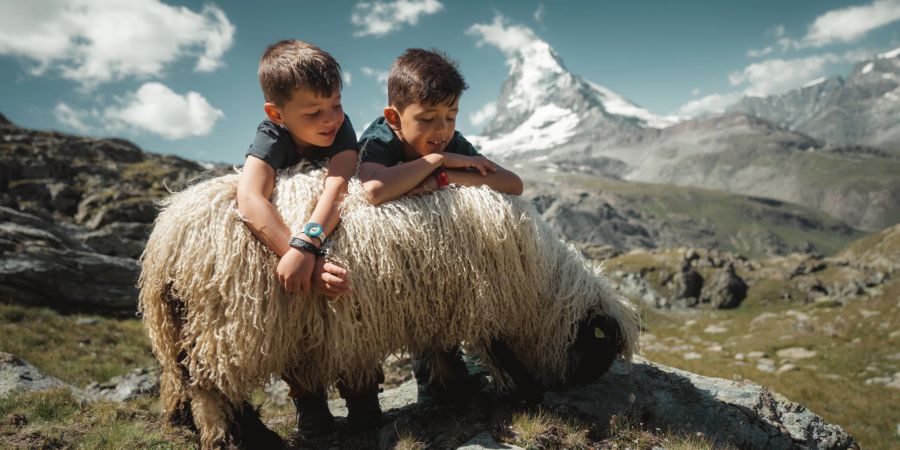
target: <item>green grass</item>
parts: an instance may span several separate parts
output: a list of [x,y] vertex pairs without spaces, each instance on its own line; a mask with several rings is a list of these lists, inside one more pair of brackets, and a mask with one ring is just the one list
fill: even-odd
[[[582,175],[565,175],[565,182],[573,186],[609,192],[629,200],[628,205],[646,214],[675,223],[689,219],[705,225],[713,230],[722,250],[735,252],[750,257],[766,257],[764,250],[753,241],[754,233],[771,233],[781,238],[789,249],[809,241],[824,254],[829,255],[838,251],[863,234],[820,212],[800,205],[756,200],[750,197],[701,188],[614,180]],[[821,228],[800,228],[791,220],[785,220],[786,216],[800,217],[815,223],[821,224]],[[740,232],[745,234],[738,238]]]
[[101,402],[81,403],[65,389],[39,392],[19,393],[0,399],[0,448],[64,448],[97,449],[149,448],[160,449],[188,449],[197,447],[196,438],[183,430],[168,428],[159,423],[158,407],[148,398],[124,403]]
[[[900,337],[889,337],[891,332],[900,328],[900,317],[897,313],[897,300],[900,296],[900,278],[885,284],[883,294],[874,297],[857,299],[845,306],[833,308],[820,308],[810,305],[780,303],[780,307],[765,307],[759,304],[728,311],[699,311],[686,317],[647,310],[644,316],[646,332],[654,336],[653,342],[667,347],[690,342],[704,358],[692,360],[683,358],[683,352],[673,352],[651,344],[643,354],[650,360],[704,375],[739,380],[747,380],[764,385],[822,416],[826,421],[840,425],[856,439],[863,448],[897,448],[900,442],[896,434],[896,424],[900,422],[900,391],[880,385],[865,385],[865,379],[900,372],[900,362],[886,358],[900,351]],[[817,352],[816,357],[794,361],[797,370],[779,374],[757,370],[755,361],[734,359],[736,354],[760,351],[778,363],[777,351],[789,347],[803,347]],[[728,331],[720,334],[710,334],[703,331],[709,325],[724,326]],[[805,326],[787,313],[794,310],[810,317]],[[769,312],[776,316],[752,323],[761,312]],[[877,319],[863,317],[862,310],[873,311]],[[713,345],[722,346],[721,352],[707,351]],[[693,325],[686,325],[687,318],[696,321]],[[762,303],[762,292],[757,292],[760,296],[756,303]],[[871,365],[876,371],[866,371]],[[776,305],[781,300],[771,299]]]
[[[5,336],[0,342],[0,351],[15,354],[45,372],[76,386],[83,387],[93,381],[105,381],[114,376],[120,375],[136,367],[153,367],[157,363],[151,352],[148,338],[140,321],[136,319],[117,319],[89,316],[65,316],[44,308],[29,308],[13,305],[0,305],[0,335]],[[84,319],[82,324],[77,323],[78,318]]]

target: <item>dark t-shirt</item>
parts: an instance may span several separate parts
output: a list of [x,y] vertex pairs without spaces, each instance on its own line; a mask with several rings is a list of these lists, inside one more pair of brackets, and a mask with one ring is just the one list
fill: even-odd
[[269,120],[264,120],[258,127],[254,141],[246,152],[246,157],[251,155],[263,160],[277,171],[297,164],[304,160],[310,161],[319,165],[324,165],[328,159],[341,152],[349,149],[358,150],[358,146],[355,133],[349,118],[346,114],[343,123],[337,132],[333,144],[328,147],[311,146],[302,151],[297,150],[287,129]]
[[[360,137],[359,145],[360,151],[360,162],[371,162],[390,167],[405,161],[403,144],[390,128],[383,115],[370,124]],[[443,152],[452,153],[468,156],[480,156],[476,149],[456,130],[453,137]]]

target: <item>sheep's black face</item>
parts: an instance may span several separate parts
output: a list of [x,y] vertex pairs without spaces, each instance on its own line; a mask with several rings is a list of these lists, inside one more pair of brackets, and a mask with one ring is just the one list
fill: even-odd
[[621,330],[617,322],[609,316],[597,315],[584,320],[578,324],[576,338],[569,350],[569,373],[565,386],[580,385],[591,383],[608,371],[615,357],[624,350],[624,341]]

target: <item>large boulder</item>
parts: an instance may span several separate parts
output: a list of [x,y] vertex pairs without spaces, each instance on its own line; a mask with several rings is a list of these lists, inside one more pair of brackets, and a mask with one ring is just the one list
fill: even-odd
[[700,299],[701,303],[710,303],[718,309],[728,309],[737,308],[742,302],[747,295],[748,287],[746,283],[736,273],[732,263],[728,263],[713,279],[711,283],[704,288]]
[[133,315],[137,309],[137,290],[135,286],[139,272],[137,261],[130,258],[110,256],[98,253],[74,237],[82,230],[72,226],[55,225],[35,216],[0,206],[0,297],[5,302],[33,306],[47,306],[64,312],[83,311],[121,315]]

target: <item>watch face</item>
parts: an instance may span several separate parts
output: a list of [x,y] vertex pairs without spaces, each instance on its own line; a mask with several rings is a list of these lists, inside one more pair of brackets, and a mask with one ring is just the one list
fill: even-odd
[[310,237],[317,237],[322,233],[322,229],[321,225],[314,223],[309,223],[304,226],[304,234]]

